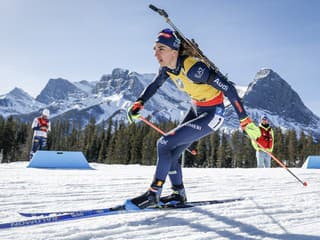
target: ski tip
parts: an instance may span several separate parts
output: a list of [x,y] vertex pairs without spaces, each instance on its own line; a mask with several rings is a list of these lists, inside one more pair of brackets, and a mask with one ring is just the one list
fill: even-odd
[[19,215],[26,217],[29,217],[31,215],[29,213],[19,212],[18,211]]
[[127,210],[142,210],[130,200],[128,200],[130,199],[126,200],[123,206],[124,209]]
[[307,182],[303,182],[303,185],[306,186],[308,185]]

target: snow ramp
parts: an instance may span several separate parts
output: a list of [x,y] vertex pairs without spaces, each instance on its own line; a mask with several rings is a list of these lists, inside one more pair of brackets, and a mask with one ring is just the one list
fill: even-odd
[[302,168],[315,169],[320,169],[320,156],[313,155],[315,156],[308,156],[304,164],[303,164]]
[[34,155],[29,164],[27,167],[30,168],[36,168],[59,169],[83,169],[85,170],[90,169],[94,169],[92,168],[91,168],[82,152],[74,151],[37,151]]

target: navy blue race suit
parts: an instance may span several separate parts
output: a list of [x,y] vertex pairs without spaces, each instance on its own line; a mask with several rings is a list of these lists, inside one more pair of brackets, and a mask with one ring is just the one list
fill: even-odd
[[218,129],[222,125],[224,118],[224,113],[223,96],[227,97],[238,115],[239,119],[244,119],[248,116],[244,109],[241,101],[235,88],[232,83],[227,80],[226,77],[219,72],[215,73],[204,63],[198,59],[193,57],[189,57],[179,56],[176,69],[173,70],[166,67],[161,67],[155,79],[146,87],[137,100],[145,104],[156,92],[169,77],[181,91],[185,91],[192,99],[192,106],[180,124],[174,129],[158,140],[157,145],[157,164],[154,179],[154,181],[159,180],[164,182],[168,174],[173,185],[179,185],[183,184],[181,166],[179,163],[179,159],[183,151],[194,142]]

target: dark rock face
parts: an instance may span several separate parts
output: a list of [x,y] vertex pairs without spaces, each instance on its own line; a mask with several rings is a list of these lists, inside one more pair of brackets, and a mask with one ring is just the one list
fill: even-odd
[[256,108],[263,109],[269,112],[272,112],[273,115],[278,115],[283,118],[287,120],[293,120],[299,123],[310,124],[314,122],[316,116],[306,107],[298,95],[285,80],[284,80],[276,73],[270,69],[262,69],[257,73],[255,78],[253,82],[249,85],[248,89],[244,96],[244,102],[245,106],[252,108]]
[[45,87],[37,97],[36,100],[42,103],[46,104],[50,104],[53,102],[57,101],[66,100],[71,97],[72,97],[76,98],[81,97],[88,95],[83,91],[78,88],[73,84],[67,80],[60,78],[56,79],[50,79],[46,86]]

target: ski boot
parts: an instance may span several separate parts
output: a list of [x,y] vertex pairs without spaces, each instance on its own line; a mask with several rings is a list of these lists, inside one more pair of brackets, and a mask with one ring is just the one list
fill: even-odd
[[164,204],[168,204],[181,205],[185,204],[187,201],[186,193],[184,188],[183,184],[179,185],[173,185],[172,188],[173,192],[170,195],[166,196],[160,198],[160,202]]
[[152,184],[148,190],[148,191],[141,195],[132,199],[126,201],[125,204],[125,209],[130,210],[136,210],[148,208],[161,208],[160,201],[160,197],[162,190],[163,181],[156,181],[156,182]]

